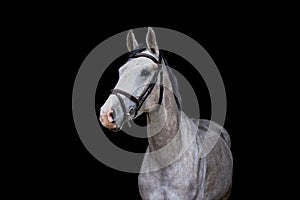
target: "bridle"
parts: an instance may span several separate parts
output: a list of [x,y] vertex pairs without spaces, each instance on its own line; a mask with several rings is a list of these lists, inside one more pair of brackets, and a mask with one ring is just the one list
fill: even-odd
[[[150,59],[155,63],[157,64],[159,68],[155,73],[152,78],[148,86],[143,91],[140,96],[137,97],[123,90],[119,89],[113,89],[111,90],[111,94],[115,94],[118,98],[120,102],[123,111],[130,119],[134,119],[137,115],[138,112],[147,98],[151,93],[153,89],[156,84],[158,77],[158,73],[160,77],[160,90],[159,99],[157,104],[160,106],[163,98],[163,89],[164,91],[163,82],[163,77],[162,64],[167,64],[166,61],[163,56],[161,51],[160,51],[158,61],[155,57],[145,53],[141,53],[147,48],[140,48],[142,49],[138,49],[131,52],[130,53],[129,59],[141,57],[145,57]],[[126,111],[126,107],[120,95],[120,94],[123,95],[128,98],[133,102],[134,102],[136,106],[130,107],[128,112]]]

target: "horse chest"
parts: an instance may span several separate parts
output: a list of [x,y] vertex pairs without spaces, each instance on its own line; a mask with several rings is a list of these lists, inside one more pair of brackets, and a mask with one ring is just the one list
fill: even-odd
[[152,172],[139,175],[139,185],[141,194],[144,199],[191,199],[196,195],[198,189],[197,185],[198,177],[198,166],[199,161],[191,160],[188,152],[185,156],[166,167],[157,171]]

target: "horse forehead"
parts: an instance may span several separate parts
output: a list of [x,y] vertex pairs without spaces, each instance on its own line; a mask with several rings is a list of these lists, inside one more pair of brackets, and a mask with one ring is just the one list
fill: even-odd
[[130,60],[125,64],[121,67],[119,69],[120,72],[122,72],[126,70],[130,71],[134,69],[136,69],[143,66],[146,66],[153,63],[153,61],[148,58],[144,57],[138,57],[140,58],[135,58]]

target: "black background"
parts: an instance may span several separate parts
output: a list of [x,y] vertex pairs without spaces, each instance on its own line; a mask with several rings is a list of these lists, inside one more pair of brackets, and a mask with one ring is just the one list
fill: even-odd
[[[231,135],[234,164],[233,185],[231,199],[257,199],[257,196],[268,197],[273,194],[276,187],[265,187],[278,180],[278,174],[270,171],[270,164],[279,157],[279,151],[270,147],[275,133],[264,129],[265,125],[269,123],[270,100],[266,98],[273,90],[271,83],[272,76],[268,73],[270,69],[268,64],[265,60],[268,55],[266,51],[269,41],[269,33],[265,23],[257,23],[253,19],[241,18],[219,19],[215,21],[198,20],[194,17],[185,19],[181,21],[171,19],[154,23],[155,20],[140,20],[124,17],[125,20],[107,20],[102,16],[94,20],[67,15],[63,17],[42,19],[42,25],[34,25],[34,31],[29,33],[29,37],[24,36],[27,44],[20,47],[25,49],[29,46],[35,50],[34,59],[30,59],[41,67],[33,70],[34,81],[28,80],[30,88],[34,88],[33,94],[37,95],[34,101],[34,107],[41,110],[41,114],[35,116],[36,121],[34,125],[38,133],[32,140],[35,145],[28,145],[31,151],[25,154],[32,158],[29,162],[26,155],[23,163],[29,168],[20,172],[21,185],[27,193],[27,186],[35,189],[47,196],[72,198],[81,196],[88,199],[87,196],[102,199],[140,199],[137,180],[138,174],[133,174],[117,171],[106,166],[98,161],[86,150],[77,133],[73,121],[71,104],[73,84],[80,65],[91,50],[104,40],[113,35],[132,28],[145,27],[163,27],[179,31],[191,37],[204,47],[216,64],[222,76],[226,90],[227,98],[227,114],[224,126]],[[106,130],[107,136],[120,147],[141,153],[146,146],[146,141],[130,138],[120,133],[111,136]],[[201,103],[201,116],[209,118],[210,110],[207,90],[204,85],[198,88],[203,97],[199,99]],[[175,55],[169,54],[168,62],[180,71],[180,64],[186,62]],[[200,81],[195,76],[183,71],[184,75],[192,82]],[[96,109],[102,102],[96,98]],[[31,43],[31,39],[37,40],[35,44]],[[32,180],[33,184],[28,184],[27,180]]]

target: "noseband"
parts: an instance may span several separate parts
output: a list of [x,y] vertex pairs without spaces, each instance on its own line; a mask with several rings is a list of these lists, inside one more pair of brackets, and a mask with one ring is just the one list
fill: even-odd
[[[129,59],[133,58],[144,57],[151,59],[153,62],[157,64],[159,68],[155,73],[152,78],[148,86],[143,91],[139,97],[137,97],[123,90],[117,89],[113,89],[111,90],[111,94],[115,94],[118,98],[121,104],[122,109],[124,113],[128,116],[132,116],[133,120],[136,116],[138,112],[147,98],[151,93],[157,81],[158,77],[158,72],[160,75],[160,94],[159,99],[157,104],[161,105],[163,94],[164,87],[163,86],[163,79],[162,68],[161,63],[162,65],[162,59],[165,63],[165,59],[163,57],[161,52],[160,52],[158,61],[155,57],[145,53],[140,53],[145,50],[147,49],[145,48],[144,48],[132,51],[129,57]],[[123,95],[128,98],[133,102],[135,103],[135,106],[130,108],[128,112],[126,112],[126,108],[124,103],[122,99],[119,94]]]

